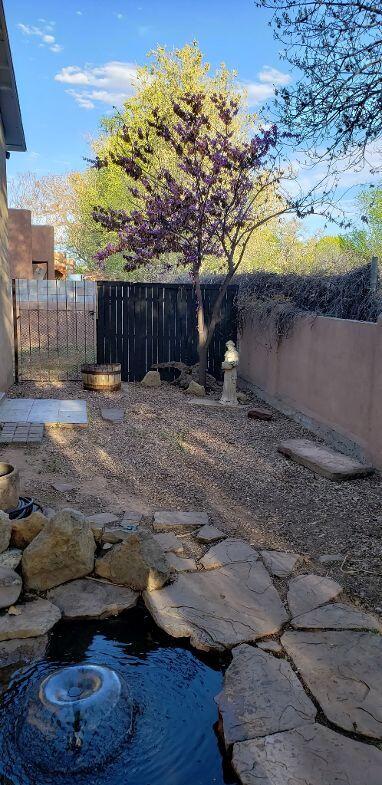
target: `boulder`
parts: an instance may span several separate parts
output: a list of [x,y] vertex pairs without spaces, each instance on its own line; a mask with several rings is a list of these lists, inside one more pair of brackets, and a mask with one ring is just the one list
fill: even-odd
[[43,529],[24,551],[22,562],[22,569],[26,588],[44,591],[53,587],[74,579],[83,577],[92,572],[94,565],[95,542],[90,525],[81,513],[70,509],[64,509],[46,524]]
[[185,391],[186,395],[191,395],[197,397],[205,397],[206,394],[204,386],[193,380],[192,380]]
[[10,542],[12,525],[8,515],[0,509],[0,553],[4,552],[8,547]]
[[5,567],[0,567],[0,608],[6,608],[14,604],[18,600],[22,587],[22,581],[20,576],[12,569]]
[[146,374],[142,380],[142,385],[151,388],[156,388],[160,387],[161,383],[160,375],[158,371],[154,370],[149,370]]
[[18,567],[21,561],[22,557],[22,551],[18,549],[9,549],[0,554],[0,567],[7,567],[14,570]]
[[146,589],[150,591],[161,588],[168,580],[170,576],[170,566],[162,549],[149,531],[141,529],[136,532],[132,532],[127,535],[123,542],[114,546],[105,556],[97,559],[95,569],[96,574],[113,582],[124,585],[139,591]]
[[60,609],[47,600],[37,599],[37,600],[17,606],[20,613],[16,615],[5,614],[0,617],[0,641],[42,636],[51,629],[61,616]]
[[113,585],[92,579],[84,579],[71,582],[53,589],[48,593],[48,597],[62,612],[63,618],[72,619],[107,618],[116,616],[122,612],[135,606],[139,595],[130,589],[125,587]]
[[26,548],[30,543],[40,532],[48,521],[48,518],[39,511],[34,511],[26,518],[12,521],[11,542],[12,545],[17,548],[22,549]]
[[19,664],[25,664],[34,660],[38,660],[43,658],[45,654],[48,642],[47,634],[38,637],[8,640],[0,642],[0,666],[3,668],[13,665]]

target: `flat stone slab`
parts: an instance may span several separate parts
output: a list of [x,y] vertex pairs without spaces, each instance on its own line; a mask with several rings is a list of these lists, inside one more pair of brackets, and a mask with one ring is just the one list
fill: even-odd
[[300,554],[281,552],[283,551],[276,551],[262,550],[260,552],[266,567],[274,576],[282,578],[287,577],[292,573],[295,566],[301,558]]
[[7,608],[16,603],[22,590],[22,580],[19,574],[8,567],[0,567],[0,609]]
[[239,562],[257,561],[259,557],[257,552],[246,542],[235,538],[228,538],[223,541],[211,547],[207,552],[200,560],[200,564],[206,569],[214,569],[222,566]]
[[75,483],[67,482],[54,482],[53,484],[52,482],[52,487],[57,491],[63,493],[65,493],[69,492],[73,490],[77,487]]
[[203,544],[209,544],[227,537],[226,534],[215,527],[211,525],[205,525],[194,534],[196,540]]
[[361,463],[349,457],[335,451],[329,448],[315,443],[305,439],[289,439],[280,443],[278,447],[278,451],[297,463],[301,464],[315,473],[332,480],[347,480],[370,475],[374,471],[373,467]]
[[100,411],[101,411],[101,416],[103,420],[116,424],[121,423],[124,418],[124,409],[118,407],[110,408],[106,408],[102,407]]
[[282,646],[278,641],[270,639],[270,640],[261,641],[257,642],[256,646],[262,650],[274,654],[282,654],[283,650]]
[[198,528],[205,524],[208,524],[208,515],[203,512],[159,511],[154,513],[153,531],[160,532],[170,531],[175,532],[184,532],[191,531]]
[[41,443],[44,435],[44,423],[37,423],[33,424],[28,422],[17,421],[19,422],[8,422],[3,425],[3,428],[0,434],[0,444],[18,444],[22,443],[29,444],[36,444]]
[[157,624],[173,637],[188,637],[196,648],[204,650],[220,650],[228,649],[240,643],[253,642],[264,636],[277,633],[288,617],[277,592],[273,585],[269,575],[260,562],[243,562],[208,571],[202,571],[186,574],[180,574],[174,583],[159,590],[144,593],[145,604]]
[[382,626],[377,618],[352,606],[341,603],[328,604],[296,617],[291,622],[292,626],[297,629],[320,629],[345,630],[350,629],[357,630],[370,630],[382,632]]
[[226,746],[239,742],[295,728],[314,721],[317,712],[315,706],[306,694],[301,683],[287,661],[277,658],[255,647],[244,644],[232,650],[233,659],[225,674],[223,690],[216,698],[223,724],[223,731]]
[[74,619],[107,618],[119,615],[122,612],[135,606],[140,595],[128,588],[94,580],[80,579],[57,587],[48,593],[48,597],[62,612],[63,618]]
[[336,598],[342,591],[342,587],[335,581],[329,578],[313,574],[307,575],[300,575],[290,581],[287,596],[289,608],[293,617],[295,617],[312,610]]
[[244,785],[381,785],[382,752],[375,747],[350,739],[323,726],[315,723],[285,732],[235,744],[233,750],[233,767]]
[[304,681],[318,702],[329,721],[346,730],[376,739],[382,739],[382,636],[368,632],[334,631],[322,632],[286,632],[282,637],[281,642],[298,669]]
[[49,399],[4,398],[0,402],[0,422],[8,423],[12,423],[21,421],[29,423],[51,425],[75,425],[84,426],[88,424],[86,400],[71,400]]
[[119,521],[119,516],[113,514],[108,512],[103,512],[101,513],[97,513],[86,517],[86,521],[87,521],[91,524],[95,524],[105,526]]
[[190,572],[197,570],[197,566],[196,561],[192,558],[184,558],[172,552],[167,552],[166,556],[167,560],[170,565],[172,571],[179,572]]
[[341,554],[324,554],[320,556],[319,555],[318,561],[323,564],[341,563],[343,562],[345,557]]
[[166,553],[171,552],[180,556],[184,554],[184,547],[182,542],[176,535],[171,532],[166,533],[162,533],[156,534],[154,536],[155,541],[161,546]]
[[17,605],[17,609],[21,612],[17,615],[12,615],[5,613],[0,616],[0,641],[10,640],[20,638],[38,637],[43,635],[51,629],[61,617],[61,613],[58,607],[46,600],[38,599],[27,603]]
[[122,525],[126,523],[131,524],[136,523],[134,524],[139,524],[143,519],[143,514],[135,511],[125,511],[123,514],[123,519],[122,517],[121,523]]
[[258,407],[252,407],[248,412],[247,416],[251,419],[259,420],[264,421],[268,421],[272,420],[273,416],[271,411],[267,409]]
[[48,641],[47,635],[43,635],[39,637],[20,639],[15,639],[0,642],[0,668],[3,668],[20,663],[27,663],[37,659],[42,659],[45,654]]
[[6,567],[15,570],[19,565],[21,561],[22,557],[22,550],[15,548],[7,550],[0,554],[0,567]]
[[138,527],[134,524],[127,524],[126,529],[122,526],[115,526],[105,527],[102,531],[100,539],[101,539],[101,542],[114,544],[119,543],[123,541],[128,538],[132,531],[136,531]]

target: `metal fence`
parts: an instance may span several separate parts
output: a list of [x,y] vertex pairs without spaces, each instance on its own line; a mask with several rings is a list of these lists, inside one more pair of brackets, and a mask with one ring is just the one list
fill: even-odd
[[41,280],[13,279],[12,284],[12,291],[14,322],[14,351],[15,381],[33,380],[37,381],[76,380],[80,378],[80,367],[83,362],[94,362],[96,358],[96,326],[97,284],[91,281]]

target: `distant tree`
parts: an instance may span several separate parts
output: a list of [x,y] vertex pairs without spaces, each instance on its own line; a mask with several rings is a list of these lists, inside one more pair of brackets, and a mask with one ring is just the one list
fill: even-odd
[[8,202],[10,207],[30,210],[32,214],[32,222],[37,223],[48,224],[54,226],[55,232],[55,245],[66,247],[69,228],[72,221],[75,199],[72,183],[73,174],[57,174],[39,175],[31,171],[27,171],[16,175],[10,178],[8,184]]
[[327,154],[334,159],[339,156],[348,156],[352,164],[360,163],[368,153],[367,147],[382,136],[382,0],[257,0],[257,4],[275,11],[271,22],[275,37],[285,45],[283,56],[297,71],[297,81],[292,85],[281,88],[276,99],[281,118],[294,138],[315,146],[320,155]]
[[346,248],[358,255],[358,258],[365,261],[369,261],[372,256],[377,256],[382,265],[382,188],[375,188],[373,189],[366,189],[359,194],[358,199],[361,214],[364,224],[365,229],[358,229],[345,235],[342,239]]
[[[207,352],[220,316],[221,305],[227,288],[241,264],[254,232],[279,216],[296,209],[302,214],[305,202],[288,202],[279,195],[278,186],[284,174],[270,158],[277,141],[276,127],[255,131],[249,141],[237,137],[236,130],[240,101],[218,93],[186,92],[171,106],[178,122],[170,124],[156,108],[148,124],[150,131],[139,129],[133,138],[127,125],[121,131],[124,150],[129,145],[129,155],[113,153],[94,162],[95,168],[102,169],[112,164],[119,167],[135,183],[130,190],[136,205],[132,211],[106,209],[100,206],[94,210],[94,219],[118,237],[96,255],[101,266],[112,254],[123,253],[127,271],[143,267],[154,260],[168,257],[168,266],[179,265],[188,270],[195,287],[198,306],[198,346],[200,369],[200,382],[204,385],[207,362]],[[210,318],[206,319],[201,287],[201,273],[204,261],[210,257],[221,260],[224,273]],[[156,160],[156,146],[152,141],[153,135],[165,142],[165,150],[172,155],[164,155],[164,162]],[[211,121],[210,102],[214,105],[217,115],[215,123]]]

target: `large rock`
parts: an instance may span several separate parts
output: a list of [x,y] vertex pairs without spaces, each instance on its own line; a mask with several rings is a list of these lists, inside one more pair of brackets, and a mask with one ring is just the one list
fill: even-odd
[[48,641],[47,635],[40,635],[42,636],[31,638],[7,640],[0,642],[0,668],[3,668],[20,663],[24,664],[37,659],[42,659],[45,654]]
[[39,511],[34,511],[26,518],[12,521],[11,543],[15,548],[23,549],[27,547],[37,535],[41,532],[48,520],[48,518]]
[[48,597],[61,611],[64,618],[73,619],[107,618],[116,616],[122,612],[135,606],[139,595],[127,587],[118,586],[89,579],[83,579],[67,583],[53,589],[48,593]]
[[157,388],[161,386],[161,380],[159,372],[155,370],[149,370],[146,374],[142,380],[142,385],[146,387],[153,388]]
[[173,637],[189,637],[196,648],[204,650],[214,649],[220,651],[245,642],[253,642],[266,635],[272,635],[279,630],[288,617],[268,573],[260,562],[241,562],[214,570],[179,575],[177,581],[159,591],[145,592],[144,597],[146,606],[158,625]]
[[9,549],[0,554],[0,567],[7,567],[10,569],[15,570],[19,565],[21,561],[22,557],[22,551],[18,549]]
[[170,576],[170,567],[163,551],[150,532],[144,529],[128,533],[123,542],[114,546],[105,556],[97,559],[95,569],[96,574],[115,583],[124,585],[139,591],[146,589],[150,591],[162,587],[168,580]]
[[346,730],[377,739],[382,739],[382,637],[368,632],[327,631],[323,632],[288,632],[283,635],[281,642],[298,669],[304,681],[320,705],[327,718],[333,723]]
[[186,390],[185,389],[185,394],[197,397],[205,397],[206,395],[205,387],[197,382],[193,380],[191,380]]
[[235,744],[233,750],[233,767],[240,779],[242,785],[381,785],[382,752],[375,747],[345,737],[323,726],[314,723],[289,731]]
[[38,599],[37,600],[16,606],[20,612],[16,615],[4,614],[0,617],[0,641],[42,636],[52,628],[61,617],[61,613],[58,607],[46,600]]
[[336,598],[342,591],[341,585],[329,578],[313,574],[301,575],[295,578],[290,581],[287,595],[287,599],[290,610],[293,617],[306,613]]
[[4,552],[8,547],[10,542],[12,525],[8,515],[4,511],[0,510],[0,553]]
[[369,475],[374,471],[373,467],[361,463],[347,456],[337,452],[329,448],[306,439],[291,439],[281,442],[278,447],[278,450],[293,461],[306,467],[317,474],[334,481],[349,480]]
[[0,567],[0,608],[6,608],[14,604],[18,600],[22,587],[22,581],[20,576],[12,569],[5,567]]
[[294,628],[303,629],[321,629],[344,630],[348,629],[359,630],[371,630],[382,632],[382,626],[378,619],[372,615],[352,606],[341,603],[332,603],[318,608],[296,617],[290,622]]
[[247,542],[234,538],[229,538],[211,547],[201,559],[200,562],[205,569],[214,569],[226,565],[239,562],[250,561],[257,561],[259,557],[257,552]]
[[269,734],[292,729],[314,721],[316,714],[316,708],[306,694],[301,684],[288,663],[254,647],[244,644],[233,649],[233,659],[225,674],[223,691],[216,698],[223,723],[223,729],[226,746],[242,741],[264,736]]
[[49,520],[43,529],[24,551],[22,561],[22,568],[25,585],[29,589],[43,591],[73,579],[83,577],[92,572],[94,567],[95,542],[90,525],[81,514],[73,510],[65,509],[58,513],[54,518]]
[[157,532],[171,532],[175,533],[192,531],[199,528],[203,525],[208,524],[208,516],[205,512],[191,511],[160,511],[154,513],[153,529]]

